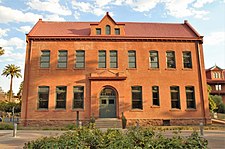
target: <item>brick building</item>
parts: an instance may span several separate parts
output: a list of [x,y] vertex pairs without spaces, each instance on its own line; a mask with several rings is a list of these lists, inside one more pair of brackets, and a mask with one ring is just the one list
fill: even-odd
[[206,81],[203,56],[203,37],[199,35],[187,21],[180,24],[158,23],[120,22],[115,22],[107,12],[100,22],[50,22],[39,20],[27,36],[27,43],[24,87],[21,118],[24,124],[48,124],[53,123],[58,125],[62,123],[70,123],[76,120],[76,111],[79,111],[81,121],[88,121],[93,113],[95,119],[108,118],[120,119],[122,111],[128,121],[128,125],[132,125],[138,120],[141,125],[161,125],[170,123],[172,125],[210,123],[207,95]]
[[216,65],[206,70],[206,72],[207,84],[211,86],[212,90],[210,94],[213,95],[217,95],[222,97],[223,103],[225,103],[225,70],[223,69],[222,69]]

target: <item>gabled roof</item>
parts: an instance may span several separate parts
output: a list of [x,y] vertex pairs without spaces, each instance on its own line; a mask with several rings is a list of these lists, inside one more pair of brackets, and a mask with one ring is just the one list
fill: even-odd
[[[107,14],[103,17],[108,17],[112,19],[116,24],[124,24],[125,32],[125,36],[122,37],[133,37],[142,38],[140,37],[149,38],[199,38],[197,39],[202,38],[193,28],[187,21],[184,21],[184,23],[154,23],[134,22],[116,22]],[[90,25],[93,24],[97,24],[100,22],[58,22],[42,21],[40,18],[39,20],[33,28],[28,34],[28,37],[94,37],[90,35],[91,30]]]
[[206,70],[206,71],[213,70],[218,70],[223,71],[223,69],[222,69],[215,64],[215,65]]

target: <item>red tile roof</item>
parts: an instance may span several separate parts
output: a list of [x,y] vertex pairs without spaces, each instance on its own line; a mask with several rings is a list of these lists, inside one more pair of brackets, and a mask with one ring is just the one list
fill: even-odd
[[[125,37],[135,37],[142,38],[140,37],[157,38],[199,38],[200,36],[190,25],[186,20],[183,24],[158,23],[150,23],[128,22],[116,22],[119,24],[125,24]],[[28,37],[36,36],[34,37],[86,37],[90,36],[90,24],[96,24],[99,22],[52,22],[39,20],[37,23],[29,33]]]

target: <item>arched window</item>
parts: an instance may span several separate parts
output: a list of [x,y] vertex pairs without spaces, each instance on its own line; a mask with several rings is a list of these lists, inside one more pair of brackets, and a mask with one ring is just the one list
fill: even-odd
[[106,35],[110,35],[111,33],[111,27],[108,25],[106,25],[105,30]]

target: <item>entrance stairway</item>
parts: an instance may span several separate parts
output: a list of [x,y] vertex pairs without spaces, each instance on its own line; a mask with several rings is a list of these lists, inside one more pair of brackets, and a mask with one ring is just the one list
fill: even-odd
[[122,123],[120,119],[114,118],[98,118],[100,119],[96,119],[95,124],[97,129],[98,128],[122,128]]

